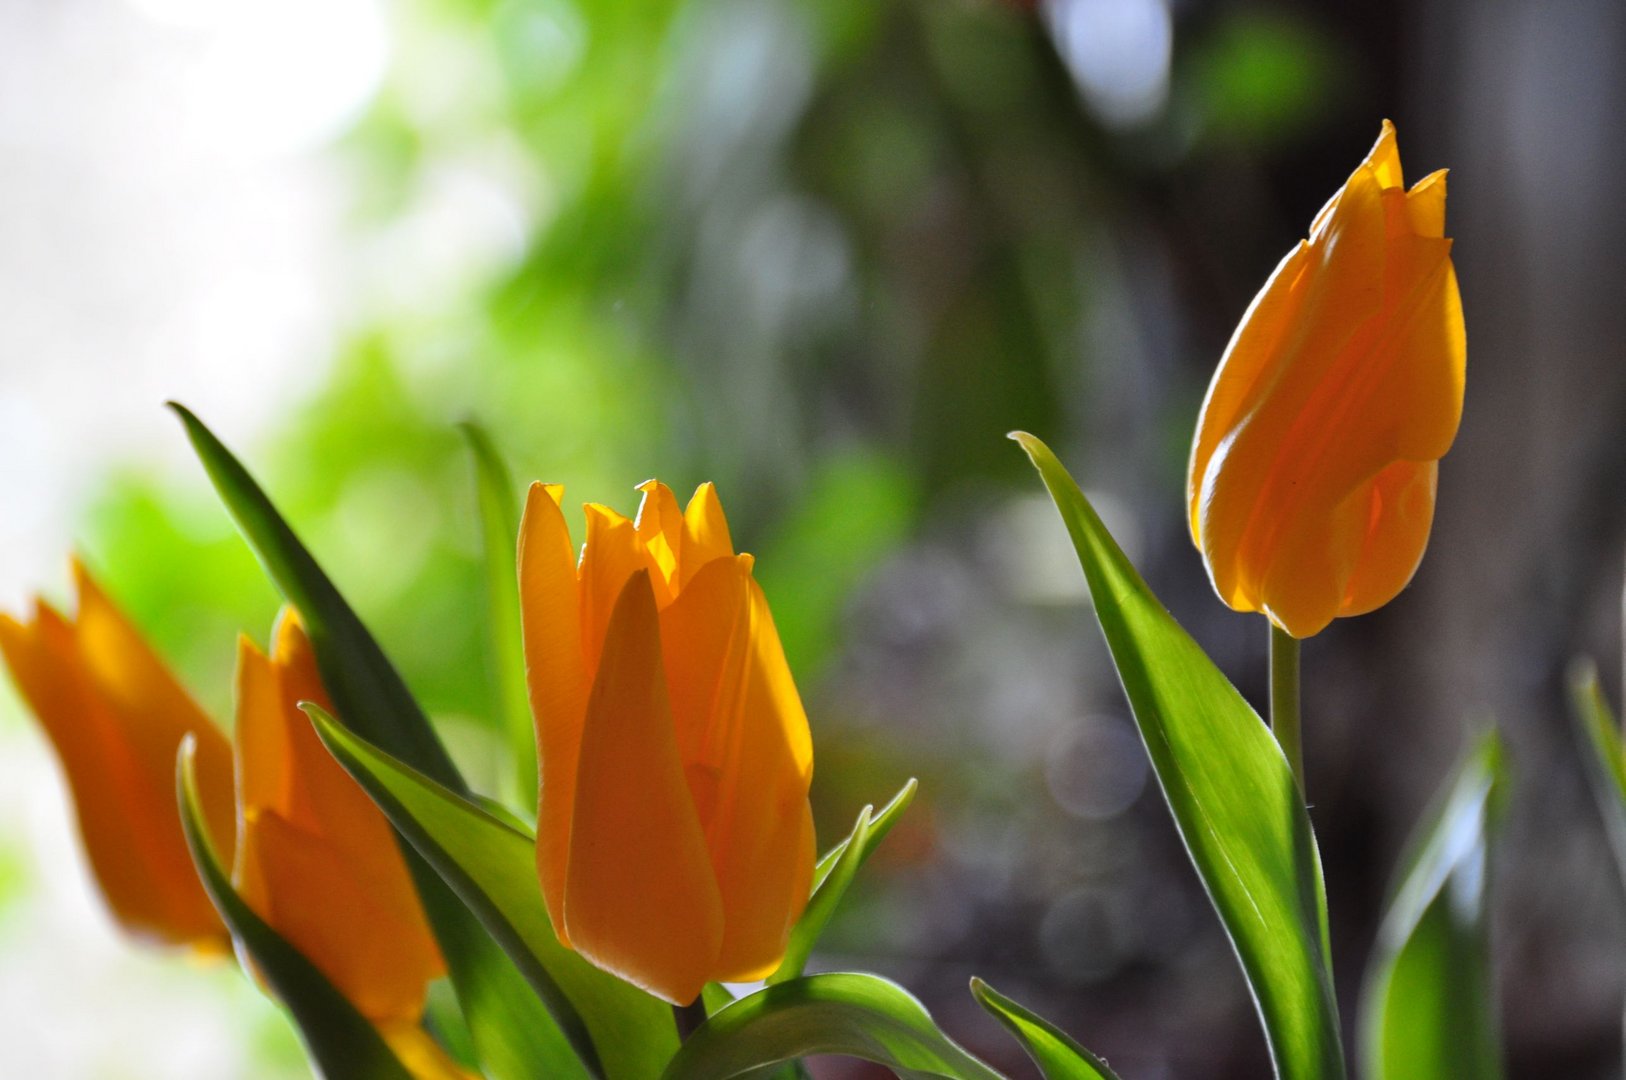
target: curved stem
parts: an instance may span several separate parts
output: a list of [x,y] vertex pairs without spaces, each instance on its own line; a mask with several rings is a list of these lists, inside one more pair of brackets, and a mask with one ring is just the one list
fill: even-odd
[[1272,623],[1270,627],[1269,663],[1270,677],[1269,715],[1271,727],[1290,765],[1301,794],[1306,791],[1302,757],[1300,703],[1300,642]]

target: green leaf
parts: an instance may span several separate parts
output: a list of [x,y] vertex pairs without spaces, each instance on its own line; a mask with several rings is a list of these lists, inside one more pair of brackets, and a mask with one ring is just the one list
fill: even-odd
[[1622,880],[1626,883],[1626,750],[1623,746],[1620,728],[1600,685],[1596,668],[1591,662],[1580,662],[1575,666],[1570,678],[1573,715],[1585,748],[1583,754],[1590,783],[1604,820]]
[[[863,865],[911,804],[918,789],[918,781],[912,777],[878,814],[874,814],[869,821],[865,842],[861,847],[859,866]],[[821,857],[816,864],[813,885],[815,895],[823,888],[825,881],[850,843],[851,837],[844,839]]]
[[221,499],[271,580],[299,613],[315,651],[323,683],[345,723],[372,742],[386,748],[416,768],[462,793],[467,789],[429,721],[377,643],[247,470],[197,417],[178,403],[170,402]]
[[447,882],[527,978],[585,1061],[599,1060],[609,1080],[642,1080],[656,1076],[679,1045],[670,1008],[631,985],[596,968],[558,942],[547,913],[536,868],[534,837],[363,741],[317,707],[306,704],[320,736],[343,767],[361,784],[395,826]]
[[1363,1074],[1370,1080],[1495,1080],[1503,1074],[1488,938],[1489,888],[1488,848],[1506,778],[1501,742],[1493,732],[1485,735],[1457,772],[1414,837],[1376,943],[1362,1004]]
[[768,987],[740,999],[711,1017],[686,1040],[665,1071],[664,1080],[721,1080],[753,1074],[799,1057],[818,1054],[848,1055],[879,1063],[905,1079],[946,1078],[953,1080],[1000,1080],[999,1075],[944,1036],[922,1005],[899,986],[873,975],[840,973],[809,976]]
[[507,749],[514,768],[511,801],[533,814],[537,803],[539,781],[536,744],[532,728],[522,643],[516,555],[520,501],[508,468],[485,429],[473,420],[459,425],[468,442],[474,464],[486,583],[490,657]]
[[878,815],[871,806],[864,807],[851,834],[818,860],[813,879],[813,893],[806,909],[792,931],[785,956],[780,965],[766,980],[770,983],[779,983],[802,975],[816,942],[828,925],[859,869],[912,802],[918,787],[917,779],[911,778]]
[[1277,743],[1255,711],[1161,605],[1112,538],[1078,487],[1047,447],[1032,435],[1013,433],[1041,475],[1069,531],[1088,580],[1094,606],[1144,742],[1183,841],[1238,955],[1261,1017],[1272,1060],[1280,1080],[1334,1080],[1345,1075],[1326,937],[1326,903],[1313,831],[1289,767]]
[[[469,791],[427,718],[376,641],[247,470],[195,415],[171,402],[221,499],[278,590],[297,608],[312,643],[324,685],[347,726],[462,795]],[[439,945],[482,1063],[501,1080],[541,1080],[548,1075],[543,1063],[550,1044],[552,1019],[515,966],[486,936],[475,919],[439,877],[409,846],[404,853],[424,910]]]
[[263,920],[238,896],[221,864],[204,819],[195,779],[194,741],[190,735],[182,743],[177,764],[177,795],[184,835],[203,886],[226,925],[273,993],[291,1014],[314,1067],[328,1080],[413,1080],[409,1071],[403,1066],[378,1031],[307,958]]
[[786,952],[780,965],[766,980],[770,984],[780,983],[802,975],[815,943],[828,924],[869,849],[868,838],[873,807],[866,804],[862,809],[854,826],[831,870],[817,888],[790,935]]
[[978,1003],[1015,1036],[1038,1067],[1046,1080],[1119,1080],[1104,1061],[1089,1052],[1052,1024],[1014,1001],[1000,994],[980,979],[972,977],[970,990]]

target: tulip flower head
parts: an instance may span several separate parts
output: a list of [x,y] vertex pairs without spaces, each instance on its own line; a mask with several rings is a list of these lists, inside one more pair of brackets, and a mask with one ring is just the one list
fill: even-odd
[[332,712],[309,641],[292,609],[285,609],[278,621],[269,657],[244,637],[239,643],[236,738],[238,837],[232,880],[245,902],[318,967],[362,1014],[381,1026],[415,1024],[422,1013],[428,982],[444,973],[444,963],[426,923],[414,887],[388,822],[362,789],[327,752],[299,703],[308,700]]
[[814,836],[808,797],[813,757],[807,721],[749,555],[735,555],[723,510],[710,483],[700,486],[685,511],[665,485],[649,481],[635,521],[597,504],[585,506],[587,536],[579,561],[573,551],[557,485],[532,485],[520,533],[519,561],[525,652],[541,765],[537,866],[551,919],[560,940],[596,964],[673,1003],[689,1004],[707,981],[763,978],[776,967],[808,898],[814,859]]
[[232,835],[232,770],[230,744],[77,560],[73,562],[78,614],[72,620],[40,600],[28,623],[0,613],[0,648],[22,698],[42,726],[63,768],[73,801],[82,842],[97,884],[117,922],[133,936],[167,945],[186,945],[213,952],[229,950],[229,935],[200,883],[185,842],[175,795],[175,765],[178,748],[187,734],[195,737],[197,777],[204,813],[214,834],[229,842]]
[[1194,439],[1188,476],[1190,530],[1220,599],[1237,610],[1261,612],[1296,639],[1314,635],[1336,617],[1366,613],[1390,601],[1409,583],[1422,557],[1432,524],[1438,461],[1452,445],[1460,420],[1465,376],[1465,331],[1450,242],[1444,235],[1445,171],[1438,171],[1406,190],[1393,125],[1386,121],[1374,149],[1314,220],[1309,236],[1283,259],[1243,317],[1210,385]]

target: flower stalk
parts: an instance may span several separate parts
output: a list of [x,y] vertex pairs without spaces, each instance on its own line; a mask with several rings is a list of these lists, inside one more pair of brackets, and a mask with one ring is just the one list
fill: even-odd
[[1301,735],[1300,641],[1273,623],[1269,626],[1269,666],[1270,684],[1269,715],[1271,728],[1288,761],[1301,795],[1306,791],[1303,765]]

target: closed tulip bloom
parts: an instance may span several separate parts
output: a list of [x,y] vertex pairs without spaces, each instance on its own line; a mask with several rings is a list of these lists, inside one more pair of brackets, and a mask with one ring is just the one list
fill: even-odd
[[587,540],[577,561],[561,509],[562,487],[533,484],[521,528],[519,558],[525,651],[541,764],[537,862],[546,903],[559,939],[596,964],[675,1004],[691,1003],[708,980],[740,981],[764,977],[776,967],[809,896],[815,838],[808,800],[813,758],[807,720],[749,555],[735,555],[723,511],[711,484],[701,485],[684,511],[667,487],[651,480],[635,521],[597,504],[586,506]]
[[1393,125],[1386,121],[1374,149],[1313,222],[1309,237],[1286,256],[1253,302],[1228,346],[1202,408],[1187,474],[1190,529],[1220,598],[1234,609],[1261,612],[1294,638],[1313,636],[1336,617],[1366,613],[1392,600],[1410,582],[1425,549],[1433,517],[1437,463],[1454,441],[1462,411],[1466,335],[1449,239],[1444,237],[1445,171],[1435,172],[1406,190]]
[[231,753],[229,743],[77,560],[73,564],[78,613],[71,619],[39,600],[33,618],[25,623],[0,613],[0,647],[21,696],[47,735],[67,777],[83,845],[99,889],[120,926],[137,937],[167,945],[190,945],[209,952],[229,950],[229,936],[200,883],[185,842],[175,796],[175,765],[179,744],[189,733],[196,741],[196,769],[203,811],[214,834],[230,842],[233,821]]
[[232,880],[246,903],[319,968],[361,1013],[384,1029],[412,1029],[422,1014],[428,983],[445,970],[390,825],[368,796],[328,753],[298,703],[311,701],[331,711],[309,641],[291,609],[285,609],[275,628],[269,657],[245,638],[240,640],[236,687],[237,709],[236,750],[239,828]]

